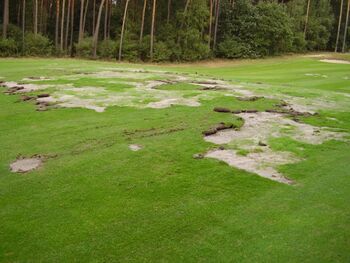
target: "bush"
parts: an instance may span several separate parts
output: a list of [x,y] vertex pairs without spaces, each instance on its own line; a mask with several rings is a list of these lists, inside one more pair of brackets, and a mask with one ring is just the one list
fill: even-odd
[[304,37],[303,33],[299,32],[296,32],[293,37],[292,42],[292,51],[295,52],[304,52],[306,49],[307,42],[306,41],[304,38]]
[[[126,30],[124,35],[122,51],[122,59],[129,61],[138,61],[140,56],[139,51],[140,46],[139,45],[139,37],[137,34],[133,33],[130,31]],[[117,49],[119,52],[119,46],[120,42],[118,40],[117,42]]]
[[18,55],[18,50],[17,45],[15,40],[11,38],[7,38],[9,39],[0,39],[0,56],[3,57],[14,56]]
[[234,9],[227,7],[223,8],[219,29],[218,46],[216,52],[219,56],[228,58],[245,57],[260,57],[279,54],[285,52],[291,51],[293,40],[292,22],[280,4],[267,2],[260,2],[256,5],[252,5],[248,0],[236,0]]
[[50,41],[47,37],[43,36],[40,34],[35,35],[32,33],[28,33],[25,37],[25,54],[31,56],[50,56],[52,53],[52,45]]
[[237,40],[233,39],[226,39],[218,45],[218,48],[217,53],[220,57],[231,58],[239,58],[256,57],[256,54],[252,51],[251,47],[247,44],[242,43]]
[[159,62],[163,61],[167,61],[170,60],[172,54],[172,50],[168,48],[167,44],[161,41],[160,41],[156,43],[154,47],[154,61]]
[[82,39],[80,43],[75,46],[77,56],[82,57],[86,57],[84,58],[91,57],[92,55],[93,43],[93,39],[90,37]]
[[118,50],[116,41],[109,40],[105,40],[101,42],[100,42],[98,46],[98,54],[100,57],[107,58],[115,58],[117,54]]

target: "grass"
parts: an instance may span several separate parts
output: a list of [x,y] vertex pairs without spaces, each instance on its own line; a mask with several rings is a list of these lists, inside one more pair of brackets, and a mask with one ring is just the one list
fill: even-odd
[[[329,141],[319,145],[306,144],[287,138],[271,139],[270,143],[273,150],[287,150],[301,157],[304,161],[279,167],[280,171],[297,182],[296,187],[280,184],[211,159],[193,160],[192,154],[205,152],[214,146],[202,139],[202,131],[220,122],[232,122],[240,126],[240,121],[230,114],[215,113],[211,110],[217,106],[237,109],[257,109],[261,111],[275,107],[277,99],[262,99],[254,102],[240,101],[231,97],[219,96],[202,102],[200,107],[175,106],[161,110],[157,109],[112,106],[102,113],[84,109],[54,109],[44,112],[36,112],[33,103],[18,103],[18,95],[10,96],[0,93],[0,262],[268,262],[350,262],[350,168],[350,144],[346,141]],[[300,95],[315,100],[320,95],[334,94],[342,109],[323,109],[318,116],[304,117],[302,121],[316,126],[335,128],[350,132],[350,106],[342,93],[350,94],[349,81],[343,78],[349,75],[350,66],[324,63],[316,59],[295,56],[243,62],[208,67],[197,64],[191,66],[145,65],[119,64],[104,62],[57,59],[0,59],[0,76],[7,80],[20,81],[23,77],[37,76],[60,77],[55,84],[74,83],[63,78],[74,71],[93,72],[106,67],[145,68],[206,75],[246,85],[267,94]],[[9,164],[20,154],[26,156],[41,154],[51,156],[40,169],[26,174],[14,174],[9,171]],[[104,80],[85,77],[75,82],[77,86],[104,86]],[[184,96],[197,92],[199,87],[168,85],[166,89],[184,90]],[[128,149],[128,144],[139,144],[145,146],[141,151],[133,152]],[[118,92],[129,87],[110,85],[107,89]],[[327,78],[309,77],[305,73],[325,74]]]

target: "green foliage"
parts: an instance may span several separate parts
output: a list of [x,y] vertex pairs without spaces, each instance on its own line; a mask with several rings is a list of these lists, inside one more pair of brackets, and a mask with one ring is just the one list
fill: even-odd
[[32,33],[27,33],[25,37],[25,54],[31,56],[48,56],[52,54],[52,44],[50,40],[46,37],[40,34],[35,35]]
[[167,46],[167,44],[161,41],[160,41],[156,43],[154,49],[154,61],[158,62],[162,61],[166,61],[170,60],[172,54],[172,50]]
[[[122,49],[122,57],[124,60],[131,61],[138,61],[140,56],[138,55],[140,54],[139,49],[140,48],[138,35],[136,33],[129,30],[125,30],[124,37]],[[120,37],[118,37],[117,45],[117,49],[119,52],[119,48],[120,40],[119,42]]]
[[18,48],[15,40],[11,38],[6,38],[8,39],[0,39],[0,56],[3,57],[7,57],[14,56],[18,55]]
[[[209,29],[210,5],[208,0],[194,0],[188,1],[172,1],[168,21],[168,1],[157,1],[156,11],[153,61],[189,61],[205,59],[214,56],[229,58],[252,58],[277,55],[289,52],[319,51],[333,49],[335,42],[340,5],[340,1],[320,0],[311,0],[306,33],[304,36],[307,0],[263,0],[259,1],[243,0],[225,0],[220,0],[218,31],[215,48],[208,43],[213,44],[215,20],[215,3],[212,12],[212,31],[209,37]],[[23,46],[21,18],[16,16],[22,11],[17,9],[19,1],[14,0],[10,7],[10,23],[8,27],[8,38],[13,39],[15,43],[16,49],[8,42],[1,43],[4,48],[8,44],[10,49],[3,52],[3,56],[20,54],[27,55],[52,55],[51,43],[55,38],[55,20],[56,14],[52,14],[45,8],[39,14],[39,29],[50,41],[39,36],[35,39],[27,33],[33,31],[33,16],[26,16],[26,36],[29,43]],[[152,1],[148,1],[144,24],[143,41],[139,41],[143,1],[129,5],[126,18],[122,52],[122,58],[129,61],[150,60],[150,36],[152,16]],[[102,33],[104,29],[104,14],[101,21],[97,54],[102,58],[114,58],[118,53],[125,0],[117,3],[113,1],[110,20],[110,30],[111,41],[102,40]],[[85,37],[83,41],[75,46],[77,57],[92,57],[92,40],[93,30],[92,23],[88,22],[84,31]],[[93,5],[89,4],[87,11],[87,21],[93,21]],[[77,31],[79,19],[74,20],[74,41],[77,41]],[[342,19],[340,38],[342,43],[344,31],[345,19]],[[33,10],[33,1],[29,1],[26,6],[29,13]],[[61,51],[56,50],[54,54],[60,56],[68,53],[67,50]],[[78,6],[75,10],[75,17],[79,17],[80,11]],[[48,24],[41,27],[41,21]],[[185,3],[189,3],[188,7],[185,11]],[[349,47],[350,36],[346,42]],[[96,3],[95,12],[100,4]],[[51,11],[56,12],[54,7]]]
[[85,58],[93,56],[92,55],[92,46],[93,40],[92,42],[92,37],[88,37],[83,39],[82,38],[81,42],[76,45],[76,52],[77,56],[81,57],[85,57]]
[[281,53],[290,51],[293,43],[293,35],[291,21],[280,5],[276,3],[270,3],[262,2],[255,6],[246,0],[238,0],[235,4],[235,9],[231,8],[228,2],[224,6],[219,31],[219,36],[220,40],[217,51],[217,54],[222,57],[232,58],[243,57],[255,57],[280,54]]
[[322,50],[326,49],[330,39],[331,34],[331,30],[334,22],[334,18],[331,11],[331,6],[329,0],[314,0],[312,7],[312,12],[310,13],[310,17],[308,25],[306,37],[308,50]]
[[109,40],[105,40],[100,43],[99,42],[98,51],[98,56],[102,57],[103,58],[115,58],[118,51],[116,50],[118,50],[116,41]]
[[227,38],[220,42],[218,46],[217,53],[220,57],[231,58],[239,58],[256,57],[255,53],[252,50],[250,46],[239,41],[239,39],[229,38]]

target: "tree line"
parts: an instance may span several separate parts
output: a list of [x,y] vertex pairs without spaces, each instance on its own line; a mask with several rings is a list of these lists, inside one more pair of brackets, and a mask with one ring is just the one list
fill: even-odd
[[132,60],[170,61],[195,60],[214,57],[233,58],[249,57],[253,58],[294,52],[332,50],[346,52],[349,45],[349,23],[350,0],[147,0],[3,0],[0,6],[3,11],[1,15],[2,38],[0,42],[0,56],[39,55],[65,55],[95,58],[99,57]]

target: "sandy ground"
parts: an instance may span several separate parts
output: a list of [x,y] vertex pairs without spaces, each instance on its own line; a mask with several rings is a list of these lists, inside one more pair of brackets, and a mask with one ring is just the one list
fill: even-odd
[[143,147],[140,145],[135,144],[131,144],[130,146],[129,144],[129,149],[132,151],[138,151],[142,149]]
[[203,137],[207,141],[219,145],[227,144],[239,149],[248,151],[248,154],[244,156],[238,154],[238,150],[216,150],[207,152],[204,157],[213,158],[225,162],[229,165],[257,174],[263,177],[283,183],[290,183],[292,182],[277,171],[277,166],[289,163],[293,163],[300,160],[291,153],[283,152],[273,152],[268,145],[269,138],[275,138],[288,137],[298,141],[310,144],[320,144],[330,139],[342,140],[345,134],[339,132],[329,131],[323,128],[315,127],[308,124],[296,122],[279,113],[257,112],[259,113],[242,113],[237,115],[244,120],[244,124],[239,131],[230,129],[221,131],[215,134]]
[[12,172],[21,173],[23,173],[31,171],[36,169],[40,167],[42,163],[42,160],[39,158],[25,158],[23,159],[19,159],[14,162],[10,165],[10,168]]
[[292,163],[300,160],[296,158],[291,154],[286,152],[274,152],[270,150],[260,153],[250,153],[246,156],[242,156],[237,154],[235,150],[213,150],[215,151],[210,151],[204,156],[208,158],[213,158],[224,162],[233,167],[257,174],[262,177],[270,179],[281,183],[292,184],[292,181],[286,178],[275,169],[275,166],[285,164]]
[[319,61],[327,63],[340,64],[350,64],[350,61],[343,60],[333,59],[323,59]]

